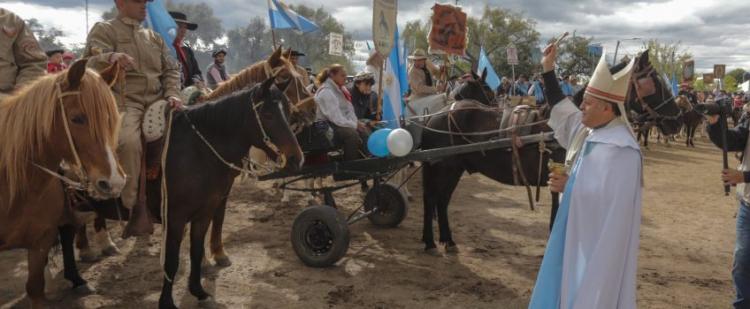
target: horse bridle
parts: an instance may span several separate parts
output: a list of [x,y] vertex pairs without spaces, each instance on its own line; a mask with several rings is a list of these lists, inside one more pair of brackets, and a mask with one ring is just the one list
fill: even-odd
[[79,98],[78,103],[80,100],[81,91],[67,91],[63,92],[60,83],[56,83],[56,87],[55,92],[63,121],[63,125],[68,143],[75,161],[71,167],[72,171],[78,180],[76,181],[62,175],[34,162],[32,164],[46,173],[60,180],[72,189],[84,191],[89,188],[90,183],[81,160],[71,132],[68,118],[63,99],[68,96],[75,96]]
[[[655,107],[652,107],[642,98],[657,94],[656,93],[644,94],[641,91],[638,81],[649,78],[653,84],[654,82],[653,77],[650,75],[656,70],[652,67],[645,72],[640,74],[633,74],[630,80],[630,82],[635,92],[636,98],[644,111],[645,110],[652,117],[656,120],[662,121],[667,120],[677,120],[682,114],[681,110],[676,116],[668,116],[662,115],[658,111],[675,98],[671,95]],[[662,97],[664,97],[665,91],[662,84],[661,91]]]
[[[267,78],[277,77],[280,72],[284,69],[284,66],[280,66],[273,69],[267,61],[263,61],[263,68]],[[291,79],[293,80],[296,93],[297,100],[298,100],[297,104],[303,104],[301,103],[311,100],[315,99],[311,96],[304,100],[300,101],[299,98],[301,97],[297,78],[292,75]],[[291,107],[290,110],[291,113],[299,113],[299,110],[295,104],[291,104],[292,100],[288,96],[285,91],[282,93],[289,103]],[[302,126],[298,128],[292,128],[292,130],[295,135],[301,132],[305,128]]]

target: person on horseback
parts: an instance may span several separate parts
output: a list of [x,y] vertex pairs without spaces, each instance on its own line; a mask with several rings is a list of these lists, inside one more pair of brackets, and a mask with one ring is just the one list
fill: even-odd
[[173,43],[173,46],[177,54],[177,58],[181,66],[181,77],[183,89],[189,87],[197,83],[203,83],[202,73],[199,66],[192,49],[184,40],[187,31],[195,31],[198,27],[198,25],[189,21],[185,13],[173,11],[168,12],[176,23],[178,27],[176,36]]
[[286,58],[291,62],[295,69],[302,77],[302,82],[305,88],[310,84],[309,72],[308,74],[307,70],[299,65],[299,57],[305,56],[305,54],[295,50],[289,49],[286,54]]
[[442,90],[436,87],[433,79],[433,75],[439,74],[439,69],[427,59],[427,55],[423,49],[416,49],[412,55],[407,58],[413,61],[413,65],[408,74],[408,79],[411,92],[410,100],[416,99],[436,94],[437,94]]
[[0,63],[0,102],[16,90],[30,83],[45,74],[47,65],[47,57],[40,47],[38,42],[33,33],[26,25],[23,19],[13,13],[0,7],[0,43]]
[[226,68],[224,64],[227,53],[225,49],[220,49],[213,52],[212,57],[214,58],[214,62],[209,65],[206,69],[206,77],[207,85],[211,90],[215,90],[219,84],[230,79],[226,72]]
[[636,280],[640,219],[642,180],[642,155],[626,118],[625,101],[629,89],[634,60],[616,73],[612,74],[603,55],[586,89],[580,109],[562,93],[554,69],[558,46],[553,43],[546,48],[542,62],[547,96],[552,109],[549,123],[558,141],[568,152],[565,165],[573,170],[550,174],[550,187],[553,192],[563,192],[562,199],[547,246],[529,307],[533,309],[542,308],[636,308]]
[[369,130],[365,124],[358,119],[352,101],[352,95],[345,86],[347,75],[346,71],[342,65],[334,64],[320,72],[317,78],[319,88],[315,95],[315,100],[318,106],[316,118],[316,121],[328,121],[334,129],[334,140],[336,144],[343,145],[344,156],[344,160],[355,160],[362,157],[360,153],[369,134]]
[[177,62],[169,54],[169,47],[157,33],[141,26],[146,16],[146,0],[114,0],[119,14],[113,19],[95,24],[87,37],[85,56],[90,57],[89,65],[100,70],[114,63],[121,65],[127,71],[124,80],[116,83],[112,90],[115,95],[122,118],[118,141],[117,156],[128,178],[121,197],[124,206],[133,212],[123,234],[125,237],[151,234],[153,230],[145,201],[139,203],[139,188],[143,150],[142,125],[145,109],[156,102],[166,100],[172,108],[181,108],[182,104],[180,97],[180,74]]

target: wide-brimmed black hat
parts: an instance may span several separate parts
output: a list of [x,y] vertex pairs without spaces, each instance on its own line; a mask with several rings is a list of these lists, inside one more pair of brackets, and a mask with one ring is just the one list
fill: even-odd
[[188,20],[186,16],[187,15],[181,12],[171,11],[169,13],[176,23],[182,23],[187,25],[187,29],[191,31],[197,30],[198,26],[198,25],[189,21]]
[[294,56],[298,57],[305,56],[305,54],[295,50],[291,50],[290,55],[290,56]]
[[220,50],[217,50],[212,53],[212,57],[214,57],[214,58],[219,54],[224,54],[226,57],[227,53],[226,50],[222,49],[218,49]]
[[50,50],[46,51],[46,53],[47,57],[50,57],[55,54],[64,54],[64,50],[62,49],[52,49],[54,50]]

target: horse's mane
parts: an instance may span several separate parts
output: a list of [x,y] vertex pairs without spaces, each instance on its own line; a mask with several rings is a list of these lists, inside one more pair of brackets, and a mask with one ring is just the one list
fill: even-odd
[[[249,87],[229,94],[218,99],[215,99],[185,111],[187,119],[180,113],[175,113],[175,124],[184,121],[188,121],[199,127],[200,131],[209,130],[202,124],[213,124],[217,123],[224,124],[234,124],[243,122],[246,117],[247,112],[251,110],[250,105],[251,95],[256,87]],[[226,130],[233,131],[239,128],[230,126]],[[214,132],[224,135],[232,132]],[[208,125],[215,130],[216,126]]]
[[[12,202],[16,195],[26,189],[29,173],[30,162],[40,155],[47,152],[53,127],[55,116],[59,111],[57,83],[62,83],[68,74],[64,72],[42,77],[16,94],[4,100],[0,105],[0,131],[3,135],[0,141],[0,181],[6,182],[9,188],[9,200]],[[79,100],[81,109],[87,116],[91,135],[100,143],[108,143],[113,150],[116,146],[117,130],[119,126],[119,116],[114,98],[107,84],[92,70],[87,70],[81,79]]]
[[205,97],[205,100],[213,100],[227,95],[256,83],[262,82],[267,78],[264,65],[265,66],[267,62],[272,68],[283,66],[291,72],[295,71],[293,65],[286,58],[278,58],[279,63],[275,65],[270,63],[266,60],[260,61],[241,71],[229,80],[220,84],[211,94]]

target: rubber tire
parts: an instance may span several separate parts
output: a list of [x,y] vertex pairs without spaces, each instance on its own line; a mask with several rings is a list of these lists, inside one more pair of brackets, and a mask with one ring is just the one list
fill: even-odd
[[394,228],[399,226],[402,221],[406,218],[408,210],[408,203],[406,198],[400,190],[396,186],[389,183],[386,183],[370,189],[365,196],[365,210],[368,211],[372,209],[375,205],[375,198],[377,193],[379,198],[378,201],[382,204],[384,200],[387,204],[382,208],[389,214],[387,215],[380,212],[376,212],[367,217],[371,222],[371,223],[379,227],[383,227]]
[[[340,260],[348,251],[350,240],[350,234],[346,218],[334,208],[329,206],[312,206],[303,210],[295,219],[292,227],[291,236],[292,247],[300,260],[307,266],[319,268],[330,267]],[[324,253],[316,253],[306,240],[308,231],[314,224],[321,224],[325,226],[330,234],[332,243],[330,248]]]

